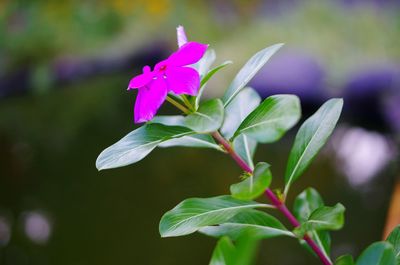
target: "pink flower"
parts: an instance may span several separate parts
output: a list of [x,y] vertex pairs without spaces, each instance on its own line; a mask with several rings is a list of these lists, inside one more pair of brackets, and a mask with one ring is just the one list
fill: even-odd
[[197,95],[200,84],[200,77],[198,72],[194,69],[187,66],[197,62],[201,59],[207,49],[208,45],[195,42],[187,42],[181,46],[178,50],[166,59],[156,64],[152,72],[149,66],[143,67],[143,74],[137,76],[132,79],[129,84],[128,90],[133,89],[138,89],[138,93],[134,109],[134,119],[135,123],[145,122],[151,120],[154,116],[159,108],[165,100],[169,92],[179,95],[186,94],[194,96]]

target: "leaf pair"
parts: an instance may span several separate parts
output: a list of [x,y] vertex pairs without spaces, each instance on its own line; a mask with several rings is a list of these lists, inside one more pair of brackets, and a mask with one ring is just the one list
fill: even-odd
[[254,168],[253,162],[253,158],[257,145],[257,140],[249,137],[247,134],[237,132],[238,128],[250,113],[255,112],[261,112],[256,110],[261,102],[261,99],[257,92],[246,86],[249,82],[265,64],[271,57],[275,53],[284,45],[282,44],[275,44],[260,51],[250,58],[247,63],[243,66],[229,86],[222,99],[225,109],[225,120],[221,130],[222,134],[228,139],[232,138],[232,143],[235,150],[239,155],[252,168]]
[[120,167],[134,163],[142,159],[158,146],[164,147],[175,146],[209,147],[220,150],[220,148],[209,135],[203,135],[198,133],[212,132],[219,129],[223,121],[223,109],[222,102],[218,99],[213,99],[203,103],[197,111],[185,117],[181,116],[163,116],[157,117],[150,123],[146,124],[130,133],[113,145],[104,150],[99,156],[96,162],[96,166],[99,170]]
[[225,120],[221,130],[222,133],[225,137],[230,139],[236,152],[253,168],[253,157],[258,142],[265,143],[271,143],[278,140],[291,128],[296,124],[300,117],[301,111],[299,100],[295,95],[277,95],[269,97],[260,104],[260,98],[256,92],[250,88],[245,88],[237,94],[225,110]]
[[294,235],[289,231],[275,218],[264,212],[254,210],[254,208],[270,208],[270,205],[249,201],[244,201],[238,200],[229,196],[220,196],[209,198],[196,198],[186,199],[164,215],[160,222],[159,230],[162,237],[180,236],[190,234],[194,232],[199,231],[208,235],[218,237],[225,236],[229,236],[234,239],[239,238],[241,234],[248,232],[255,233],[257,238],[266,238],[283,235],[292,236]]
[[[331,241],[329,232],[325,230],[336,230],[342,228],[344,221],[344,208],[340,203],[333,207],[325,207],[322,198],[316,190],[312,188],[308,188],[298,195],[295,200],[293,213],[302,225],[294,230],[299,237],[303,237],[306,232],[309,235],[325,253],[328,257],[330,252],[330,245]],[[303,246],[308,247],[305,242],[301,240]]]
[[333,230],[337,230],[341,229],[344,223],[344,213],[345,209],[342,204],[339,203],[332,207],[322,206],[318,208],[313,211],[305,222],[295,229],[295,233],[301,237],[303,237],[308,231]]
[[256,167],[252,175],[246,177],[243,181],[238,183],[230,185],[230,190],[233,197],[242,200],[251,200],[256,198],[260,196],[269,186],[272,180],[272,176],[269,169],[270,165],[264,162],[259,162]]

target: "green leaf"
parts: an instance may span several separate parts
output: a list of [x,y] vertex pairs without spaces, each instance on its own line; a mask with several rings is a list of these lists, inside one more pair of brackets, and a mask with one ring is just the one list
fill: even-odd
[[309,165],[330,136],[339,118],[343,104],[343,99],[331,99],[322,105],[319,110],[304,122],[297,133],[294,144],[290,153],[285,174],[285,182],[286,184],[284,194],[287,194],[291,185],[304,171]]
[[259,241],[254,237],[252,233],[248,233],[241,235],[236,241],[236,249],[233,261],[235,262],[231,265],[249,265],[254,264],[254,262],[258,245]]
[[209,265],[232,265],[234,261],[235,251],[235,247],[232,242],[228,237],[222,237],[218,242],[216,248],[214,249],[212,257],[210,262]]
[[335,263],[333,264],[336,265],[355,265],[353,258],[351,255],[343,255],[336,259]]
[[168,126],[160,124],[146,124],[128,134],[116,143],[101,152],[97,159],[96,164],[97,169],[100,170],[125,166],[137,162],[146,156],[161,143],[170,139],[182,137],[194,133],[194,132],[187,128],[178,126]]
[[[320,195],[315,189],[311,188],[307,188],[307,189],[297,196],[294,202],[294,208],[293,212],[297,219],[302,223],[306,222],[309,218],[312,212],[324,205],[323,201]],[[330,238],[329,232],[325,231],[311,231],[310,236],[325,253],[329,256],[331,239]],[[301,244],[312,252],[308,245],[304,240],[300,240]]]
[[190,234],[198,230],[202,227],[219,224],[225,222],[244,209],[260,207],[271,207],[270,205],[249,201],[242,201],[235,199],[230,196],[217,196],[219,197],[205,198],[196,198],[186,199],[164,215],[160,221],[159,230],[162,237],[180,236]]
[[394,252],[397,260],[397,265],[400,265],[400,225],[399,225],[393,229],[386,240],[387,242],[391,243],[394,248]]
[[339,203],[332,207],[324,206],[320,207],[313,211],[307,221],[301,224],[300,227],[296,228],[294,232],[302,238],[306,232],[313,230],[337,230],[341,229],[344,223],[344,213],[345,209],[342,204]]
[[[224,151],[214,140],[211,135],[205,134],[194,134],[186,136],[172,139],[163,142],[158,146],[164,148],[178,146],[188,147],[205,148],[211,148],[215,149],[219,151]],[[185,117],[180,115],[161,115],[153,118],[153,120],[149,123],[158,123],[170,126],[185,126]]]
[[150,121],[146,124],[150,124],[157,123],[169,126],[185,126],[184,121],[185,121],[185,117],[181,115],[160,115],[156,116]]
[[209,80],[212,76],[220,70],[229,65],[232,64],[232,61],[225,61],[220,65],[214,68],[207,72],[207,73],[202,79],[200,83],[200,88],[204,86]]
[[262,50],[258,52],[250,58],[248,62],[243,66],[229,86],[223,97],[224,106],[229,105],[233,99],[247,84],[270,58],[276,51],[284,45],[282,44],[276,44]]
[[196,98],[195,105],[196,109],[198,108],[200,101],[207,83],[211,77],[215,74],[220,70],[233,63],[230,61],[225,61],[220,65],[214,68],[209,71],[202,77],[198,94]]
[[[245,88],[237,94],[229,105],[225,109],[225,115],[224,122],[221,128],[221,133],[228,139],[232,137],[237,129],[245,118],[260,104],[261,100],[260,96],[258,94],[254,89],[248,87]],[[233,147],[237,154],[243,159],[244,159],[251,168],[254,168],[253,158],[257,145],[256,141],[243,134],[234,139],[233,143]]]
[[235,138],[233,142],[233,148],[235,151],[250,167],[252,170],[254,167],[253,159],[257,146],[257,141],[254,140],[243,134]]
[[219,99],[211,99],[201,104],[199,108],[196,112],[190,114],[186,117],[184,122],[186,126],[198,133],[204,133],[217,131],[221,126],[223,121],[224,111],[222,103]]
[[234,184],[230,186],[230,190],[233,197],[242,200],[251,200],[256,198],[263,194],[266,188],[268,188],[271,182],[272,178],[271,173],[269,169],[270,165],[264,162],[261,162],[256,165],[253,175],[248,177],[244,180],[238,183]]
[[260,104],[255,110],[250,113],[240,125],[234,135],[236,137],[241,134],[244,134],[262,143],[270,143],[279,140],[284,134],[288,130],[294,126],[300,118],[301,112],[300,103],[298,97],[294,95],[275,95],[270,97],[269,97]]
[[254,238],[259,239],[263,239],[275,237],[280,236],[287,236],[294,237],[293,233],[289,231],[283,226],[279,220],[272,216],[264,212],[255,210],[243,210],[233,217],[226,222],[221,224],[217,226],[209,226],[201,228],[199,231],[204,234],[215,237],[228,236],[232,239],[236,240],[244,234],[251,233]]
[[215,249],[211,260],[209,265],[248,265],[253,264],[258,242],[251,234],[245,234],[236,240],[236,246],[233,245],[232,241],[227,237],[223,237],[219,240]]
[[221,132],[225,138],[231,138],[240,125],[247,116],[255,109],[260,105],[261,99],[257,92],[253,89],[249,87],[246,87],[236,95],[236,96],[232,101],[225,109],[225,116],[223,124],[221,128]]
[[393,247],[390,243],[386,242],[376,242],[371,245],[365,250],[362,253],[358,259],[356,263],[356,265],[396,265],[396,260]]
[[215,149],[219,151],[223,151],[223,150],[218,144],[217,145],[212,137],[212,136],[205,134],[192,134],[194,135],[183,136],[185,137],[171,139],[164,142],[159,145],[159,147],[165,148],[169,147],[178,146],[186,147],[205,148],[210,148]]
[[313,188],[308,188],[305,190],[297,196],[294,202],[294,208],[293,210],[294,214],[298,220],[302,223],[307,221],[310,216],[312,212],[321,207],[325,205],[324,204],[322,198],[318,192]]

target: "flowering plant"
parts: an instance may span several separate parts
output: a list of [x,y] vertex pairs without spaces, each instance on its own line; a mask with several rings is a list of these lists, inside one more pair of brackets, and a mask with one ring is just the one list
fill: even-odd
[[[307,188],[294,199],[293,212],[289,210],[285,201],[292,185],[308,167],[330,136],[339,118],[344,100],[336,98],[328,100],[310,117],[300,126],[290,152],[284,177],[285,185],[282,192],[270,190],[272,175],[269,163],[263,162],[253,163],[253,156],[258,144],[276,142],[299,121],[301,114],[300,100],[294,95],[273,95],[262,101],[256,91],[246,85],[258,71],[283,44],[278,44],[265,48],[254,55],[242,68],[231,83],[222,97],[200,102],[205,86],[211,77],[230,63],[226,62],[214,68],[210,68],[215,60],[215,52],[208,49],[208,45],[195,42],[188,42],[183,27],[178,27],[178,43],[179,49],[168,58],[155,65],[153,70],[148,66],[143,67],[143,74],[136,76],[130,81],[128,89],[138,90],[134,113],[134,122],[139,123],[146,123],[103,151],[98,157],[96,165],[99,170],[119,167],[135,163],[142,159],[157,147],[183,146],[211,148],[229,155],[243,171],[242,181],[231,185],[230,194],[208,198],[192,198],[184,200],[162,217],[158,228],[162,237],[182,236],[197,232],[219,239],[211,260],[210,265],[241,265],[252,264],[256,243],[262,239],[283,236],[298,240],[304,247],[310,250],[326,265],[333,264],[330,255],[331,240],[329,231],[340,229],[344,223],[344,206],[339,203],[333,206],[325,206],[320,194],[314,188]],[[390,235],[386,241],[374,243],[365,250],[355,263],[351,255],[345,255],[338,258],[334,264],[341,265],[400,265],[400,230],[398,226]],[[166,99],[181,111],[184,115],[164,116],[156,116],[156,112]],[[279,211],[293,227],[289,229],[276,218],[262,209]],[[270,204],[254,201],[263,194],[269,199]]]

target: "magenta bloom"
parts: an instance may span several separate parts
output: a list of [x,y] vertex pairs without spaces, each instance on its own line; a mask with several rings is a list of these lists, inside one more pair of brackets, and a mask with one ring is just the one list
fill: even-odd
[[178,50],[166,59],[155,65],[153,72],[149,66],[143,67],[143,74],[137,76],[132,79],[129,84],[128,90],[133,89],[138,89],[138,93],[134,110],[134,119],[135,123],[145,122],[151,120],[154,116],[159,108],[165,100],[168,93],[171,92],[178,95],[182,94],[197,95],[200,84],[200,77],[198,71],[188,66],[199,61],[204,54],[208,46],[204,44],[193,42],[187,42],[181,46]]

